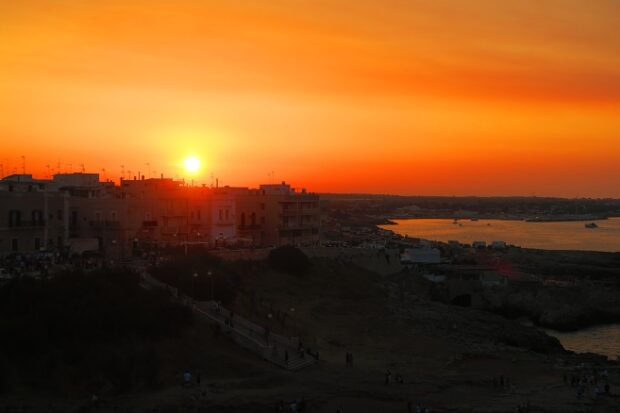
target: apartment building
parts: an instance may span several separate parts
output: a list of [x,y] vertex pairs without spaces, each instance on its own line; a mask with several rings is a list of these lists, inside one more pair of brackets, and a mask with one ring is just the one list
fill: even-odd
[[257,189],[244,188],[192,186],[167,178],[121,180],[119,186],[109,182],[100,182],[98,174],[76,173],[72,174],[58,174],[48,180],[35,179],[30,175],[12,175],[0,180],[0,253],[70,250],[76,253],[95,250],[106,256],[123,258],[130,255],[134,247],[146,243],[161,245],[176,245],[199,244],[212,248],[224,245],[255,247],[274,246],[286,244],[313,245],[319,242],[320,213],[318,195],[293,190],[288,184],[262,185]]

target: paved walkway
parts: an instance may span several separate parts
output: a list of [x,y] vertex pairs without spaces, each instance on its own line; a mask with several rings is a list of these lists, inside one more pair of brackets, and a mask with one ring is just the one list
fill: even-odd
[[316,363],[318,355],[311,355],[301,349],[299,338],[293,337],[287,337],[272,333],[263,327],[235,314],[221,306],[216,301],[195,302],[191,297],[180,294],[177,289],[156,279],[146,272],[141,270],[141,284],[145,289],[158,288],[163,288],[168,290],[174,300],[184,305],[190,306],[195,313],[219,325],[223,332],[239,345],[251,351],[264,359],[289,370],[295,371]]

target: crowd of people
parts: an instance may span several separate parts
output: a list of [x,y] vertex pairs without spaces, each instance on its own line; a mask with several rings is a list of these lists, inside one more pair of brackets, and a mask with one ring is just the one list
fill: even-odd
[[48,276],[53,268],[72,268],[85,265],[88,261],[81,257],[71,255],[59,252],[42,252],[29,254],[13,253],[0,257],[0,267],[4,276],[9,278],[25,276],[44,277]]
[[611,389],[609,381],[609,373],[607,369],[584,368],[582,365],[570,373],[564,373],[563,377],[564,383],[576,389],[576,396],[578,400],[586,398],[589,392],[591,398],[595,400],[604,395],[611,395]]

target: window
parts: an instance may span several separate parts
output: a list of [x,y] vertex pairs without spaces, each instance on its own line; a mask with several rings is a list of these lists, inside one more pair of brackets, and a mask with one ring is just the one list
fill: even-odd
[[117,212],[115,211],[111,211],[110,216],[111,221],[117,221]]
[[102,215],[101,211],[96,211],[95,214],[95,221],[97,222],[101,222],[102,218]]
[[15,252],[18,251],[18,239],[15,239],[15,238],[11,240],[11,250]]
[[34,239],[34,248],[37,252],[38,251],[41,249],[41,241],[38,237]]
[[62,220],[63,218],[63,211],[60,209],[58,209],[57,212],[57,218],[58,220]]
[[21,212],[17,210],[12,210],[10,211],[9,212],[9,227],[17,227],[21,226]]
[[44,223],[43,212],[40,210],[33,210],[32,213],[32,224],[36,226],[42,226]]

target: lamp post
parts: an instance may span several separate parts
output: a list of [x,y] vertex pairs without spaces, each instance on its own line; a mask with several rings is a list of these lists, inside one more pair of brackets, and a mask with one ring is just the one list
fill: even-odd
[[212,273],[212,271],[208,271],[208,276],[210,277],[211,287],[211,300],[214,301],[214,281]]
[[194,272],[193,275],[193,298],[196,299],[196,281],[198,277],[199,276],[197,272]]

